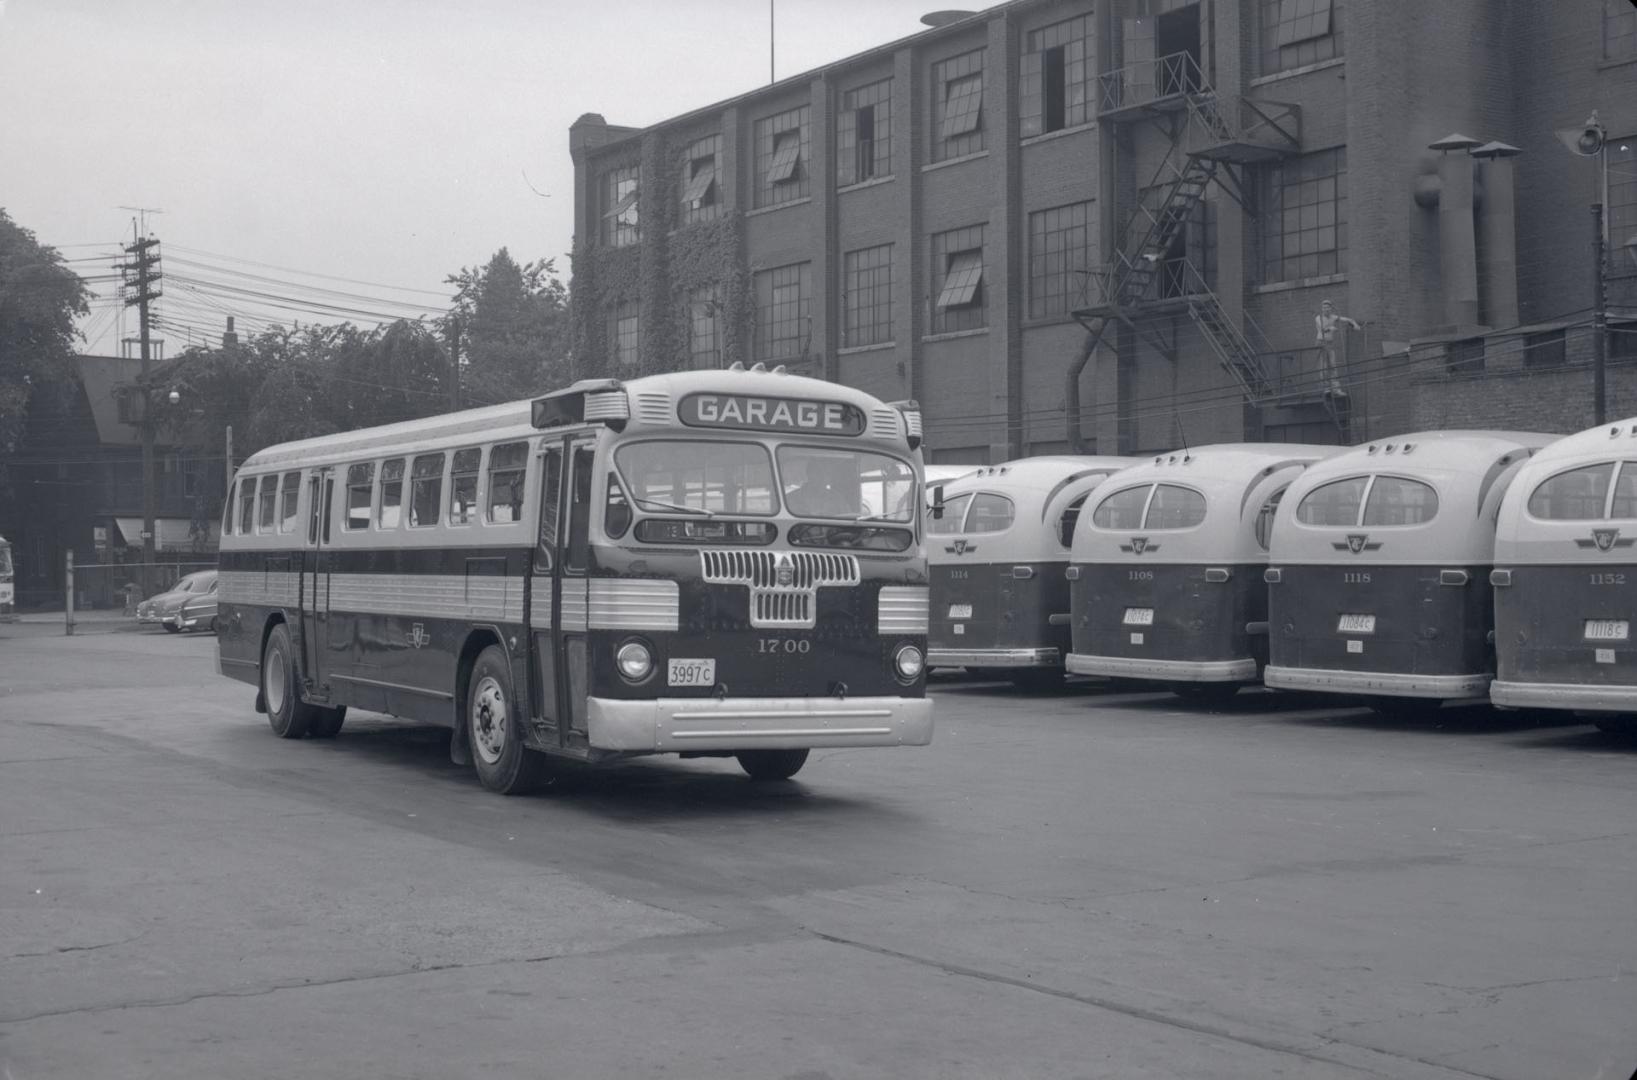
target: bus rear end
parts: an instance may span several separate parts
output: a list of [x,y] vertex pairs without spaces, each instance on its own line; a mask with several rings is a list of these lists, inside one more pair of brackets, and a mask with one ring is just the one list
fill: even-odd
[[14,571],[10,544],[4,538],[0,538],[0,621],[11,622],[17,620],[16,607]]

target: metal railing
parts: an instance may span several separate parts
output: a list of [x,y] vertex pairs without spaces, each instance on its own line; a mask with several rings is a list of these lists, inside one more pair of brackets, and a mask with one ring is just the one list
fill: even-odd
[[1301,112],[1299,105],[1242,98],[1225,99],[1217,95],[1191,94],[1185,101],[1192,123],[1188,126],[1190,152],[1197,153],[1225,143],[1251,144],[1273,151],[1292,152],[1300,148]]
[[1201,93],[1210,90],[1198,62],[1192,53],[1180,52],[1156,58],[1138,61],[1099,75],[1099,113],[1147,104],[1180,95]]

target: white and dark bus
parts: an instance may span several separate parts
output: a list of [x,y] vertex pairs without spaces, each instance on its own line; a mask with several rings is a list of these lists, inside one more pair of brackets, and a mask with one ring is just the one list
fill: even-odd
[[542,398],[275,446],[254,454],[238,471],[222,536],[218,655],[221,673],[258,687],[256,704],[281,738],[334,736],[349,707],[453,726],[453,758],[471,761],[485,786],[504,793],[523,792],[548,773],[553,755],[596,763],[635,755],[734,756],[755,779],[793,776],[813,748],[927,744],[933,731],[924,678],[928,608],[918,407],[761,367],[582,382]]

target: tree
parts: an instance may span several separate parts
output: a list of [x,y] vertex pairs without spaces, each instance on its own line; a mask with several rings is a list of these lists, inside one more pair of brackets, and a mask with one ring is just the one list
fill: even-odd
[[463,339],[462,402],[486,404],[533,396],[567,382],[569,371],[568,291],[557,276],[553,260],[540,260],[520,266],[503,246],[483,268],[465,268],[445,280],[457,288],[451,313],[444,321],[446,332],[452,322]]
[[0,453],[9,453],[20,440],[30,399],[38,394],[61,393],[73,386],[75,345],[79,337],[74,325],[75,317],[87,313],[89,293],[83,281],[67,267],[56,250],[40,244],[32,231],[19,225],[0,208]]

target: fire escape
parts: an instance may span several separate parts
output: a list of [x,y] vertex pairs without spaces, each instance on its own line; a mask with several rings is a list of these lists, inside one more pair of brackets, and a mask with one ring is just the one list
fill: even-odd
[[[1178,52],[1156,58],[1145,58],[1100,76],[1099,122],[1107,124],[1152,124],[1169,139],[1163,158],[1121,227],[1118,247],[1104,266],[1092,272],[1074,316],[1089,333],[1083,356],[1088,361],[1108,333],[1119,324],[1163,355],[1175,358],[1175,345],[1160,332],[1159,317],[1186,314],[1251,406],[1321,405],[1345,442],[1348,422],[1346,400],[1312,378],[1289,384],[1281,376],[1279,356],[1247,311],[1234,318],[1213,290],[1199,256],[1205,197],[1213,182],[1243,208],[1251,196],[1252,167],[1300,152],[1300,111],[1296,105],[1221,96],[1206,81],[1195,52]],[[1069,373],[1070,444],[1079,439],[1078,379],[1082,365]]]

